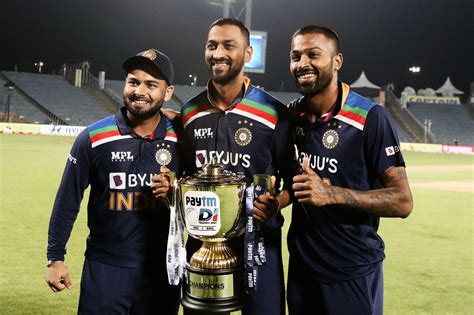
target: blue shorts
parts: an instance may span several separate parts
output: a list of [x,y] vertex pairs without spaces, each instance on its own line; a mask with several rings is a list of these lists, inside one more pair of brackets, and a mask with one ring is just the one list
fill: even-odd
[[166,270],[152,270],[125,268],[102,263],[86,259],[84,263],[82,275],[78,314],[88,315],[121,314],[177,314],[179,305],[180,290],[180,286],[172,286],[168,284],[167,279]]
[[312,314],[332,314],[336,315],[353,314],[359,314],[364,315],[368,314],[379,315],[383,315],[383,271],[381,263],[374,272],[366,276],[351,280],[333,284],[326,284],[317,281],[307,273],[302,272],[300,267],[292,266],[291,261],[288,276],[287,294],[288,306],[290,315],[309,314],[308,311]]

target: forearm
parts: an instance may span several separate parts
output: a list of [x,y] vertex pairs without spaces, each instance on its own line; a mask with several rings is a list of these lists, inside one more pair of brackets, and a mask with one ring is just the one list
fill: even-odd
[[373,215],[381,217],[398,217],[405,218],[410,214],[413,205],[411,195],[404,191],[394,187],[380,189],[365,192],[332,186],[328,189],[331,195],[331,204],[358,210]]

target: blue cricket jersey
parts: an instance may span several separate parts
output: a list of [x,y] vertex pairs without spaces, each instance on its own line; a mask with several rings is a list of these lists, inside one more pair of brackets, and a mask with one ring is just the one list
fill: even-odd
[[[209,99],[207,89],[183,105],[182,111],[183,129],[183,141],[186,147],[185,151],[184,168],[188,176],[192,175],[201,167],[214,158],[228,170],[245,174],[250,184],[254,174],[268,174],[277,176],[277,190],[281,179],[284,179],[285,188],[291,190],[291,181],[294,163],[294,151],[288,110],[281,102],[262,90],[251,85],[249,80],[245,78],[242,98],[224,112],[214,107]],[[283,218],[280,214],[268,221],[264,226],[280,228],[283,223]]]
[[126,109],[122,108],[115,116],[110,116],[89,126],[77,137],[71,150],[57,194],[49,226],[47,256],[49,260],[63,260],[66,252],[66,246],[83,197],[84,190],[90,185],[90,193],[87,209],[89,233],[85,257],[92,260],[122,267],[139,268],[146,262],[156,262],[165,269],[166,246],[169,222],[169,209],[153,197],[150,187],[152,176],[160,172],[160,166],[165,165],[173,171],[179,172],[177,133],[177,129],[173,122],[162,115],[159,124],[153,133],[147,137],[138,137],[127,123]]
[[[400,150],[398,138],[390,116],[384,108],[349,90],[348,86],[339,82],[339,93],[338,102],[331,112],[321,117],[313,124],[308,120],[309,112],[304,96],[292,102],[289,107],[295,120],[295,140],[298,151],[300,164],[305,156],[309,158],[310,166],[327,184],[362,191],[383,188],[377,176],[391,166],[405,166]],[[296,200],[293,205],[292,219],[288,235],[288,243],[291,259],[309,276],[326,283],[333,283],[356,278],[371,273],[384,258],[384,244],[377,232],[379,224],[379,217],[353,210],[336,206],[316,207],[300,204]]]

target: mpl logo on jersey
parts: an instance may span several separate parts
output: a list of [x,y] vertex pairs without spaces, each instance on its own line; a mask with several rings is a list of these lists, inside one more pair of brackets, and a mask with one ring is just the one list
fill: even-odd
[[183,205],[185,210],[185,216],[186,226],[189,233],[195,235],[208,236],[212,236],[219,232],[221,226],[220,213],[220,200],[218,195],[211,191],[186,191],[183,201]]
[[213,137],[213,133],[212,128],[197,128],[199,129],[194,129],[194,139],[204,139]]
[[134,158],[130,151],[119,151],[113,152],[112,150],[111,155],[111,162],[129,162],[134,160]]

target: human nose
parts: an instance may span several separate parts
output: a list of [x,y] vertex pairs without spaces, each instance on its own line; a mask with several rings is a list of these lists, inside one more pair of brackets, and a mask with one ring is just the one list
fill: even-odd
[[301,69],[304,68],[308,67],[310,63],[310,59],[305,55],[302,55],[298,61],[297,64],[297,68]]
[[138,84],[135,89],[134,92],[135,95],[144,95],[146,90],[146,88],[144,84]]
[[225,55],[225,50],[223,46],[222,45],[218,45],[214,51],[213,56],[214,59],[219,59],[224,57]]

